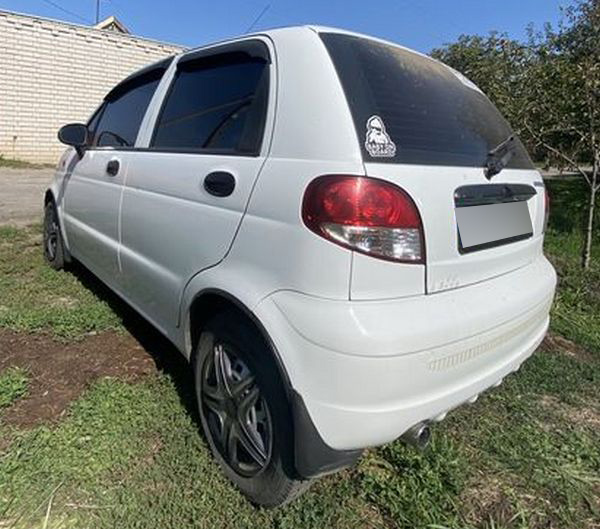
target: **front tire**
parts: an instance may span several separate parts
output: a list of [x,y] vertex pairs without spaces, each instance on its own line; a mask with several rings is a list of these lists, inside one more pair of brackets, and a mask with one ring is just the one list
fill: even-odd
[[293,432],[289,406],[281,378],[266,344],[256,329],[246,320],[234,312],[222,312],[206,324],[199,339],[194,365],[195,385],[201,423],[212,452],[225,474],[253,503],[268,507],[283,505],[296,497],[308,487],[309,481],[298,479],[293,464]]
[[44,216],[43,243],[45,260],[53,269],[58,270],[63,269],[65,264],[65,256],[64,243],[59,225],[58,214],[54,203],[51,201],[45,205]]

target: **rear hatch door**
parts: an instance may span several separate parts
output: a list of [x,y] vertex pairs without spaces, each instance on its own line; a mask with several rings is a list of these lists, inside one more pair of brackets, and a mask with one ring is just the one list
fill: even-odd
[[[490,152],[514,134],[507,122],[486,96],[472,83],[459,73],[431,58],[395,45],[354,35],[330,32],[320,35],[331,57],[345,92],[363,154],[366,175],[391,181],[409,193],[419,208],[424,226],[426,258],[425,292],[432,293],[468,285],[502,275],[532,262],[541,253],[544,210],[543,184],[519,138],[513,141],[503,170],[488,179],[485,169]],[[403,267],[398,266],[398,281],[402,281]]]
[[[525,170],[505,170],[501,173],[502,181],[494,184],[486,182],[481,169],[458,167],[440,167],[367,163],[366,168],[367,175],[385,179],[398,184],[412,196],[420,211],[424,227],[426,255],[426,292],[432,293],[468,285],[496,277],[531,263],[542,252],[543,208],[543,188],[535,183],[540,179],[537,172]],[[469,194],[477,196],[471,202],[463,197]],[[481,187],[488,191],[489,198],[481,194]]]

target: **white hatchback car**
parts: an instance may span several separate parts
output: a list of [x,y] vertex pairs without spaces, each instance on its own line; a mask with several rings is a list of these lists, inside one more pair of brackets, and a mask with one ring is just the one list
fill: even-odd
[[56,269],[73,258],[82,263],[168,337],[190,361],[195,377],[201,422],[209,444],[228,477],[255,503],[273,506],[291,500],[313,478],[353,464],[364,449],[402,438],[422,446],[428,439],[428,424],[498,383],[532,354],[546,333],[556,280],[553,268],[543,255],[543,235],[548,209],[543,182],[522,145],[491,102],[466,77],[431,58],[387,42],[339,30],[316,27],[275,29],[186,52],[136,72],[112,89],[87,124],[65,125],[58,137],[70,147],[60,161],[56,178],[45,197],[45,255]]

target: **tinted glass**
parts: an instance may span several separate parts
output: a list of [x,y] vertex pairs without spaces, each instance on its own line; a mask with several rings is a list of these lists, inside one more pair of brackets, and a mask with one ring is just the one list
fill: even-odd
[[97,127],[100,118],[104,109],[105,103],[103,103],[94,113],[89,120],[87,124],[88,131],[89,137],[89,143],[93,145],[95,144],[95,131]]
[[259,151],[264,125],[268,84],[268,67],[264,60],[253,58],[232,62],[230,58],[222,61],[212,58],[209,62],[191,63],[178,71],[161,113],[151,146],[158,148],[221,151],[253,154]]
[[[364,159],[378,162],[454,166],[483,166],[489,151],[513,134],[509,125],[488,98],[462,76],[442,64],[413,52],[363,38],[339,34],[326,33],[321,35],[336,68],[347,98],[362,147]],[[508,168],[532,168],[532,163],[521,142],[517,140],[517,148]],[[377,155],[377,146],[367,149],[367,134],[373,142],[383,144],[382,151]]]
[[130,147],[134,145],[142,120],[152,97],[159,83],[159,79],[155,79],[142,83],[135,83],[131,89],[123,92],[117,97],[105,102],[105,107],[100,117],[94,136],[94,145],[101,146],[124,147]]

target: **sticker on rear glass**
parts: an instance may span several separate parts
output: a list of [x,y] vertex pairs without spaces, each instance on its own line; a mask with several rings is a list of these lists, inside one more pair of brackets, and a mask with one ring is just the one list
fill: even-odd
[[367,120],[366,126],[367,130],[365,143],[365,147],[371,157],[394,157],[396,154],[396,146],[387,132],[383,121],[379,116],[375,115]]

